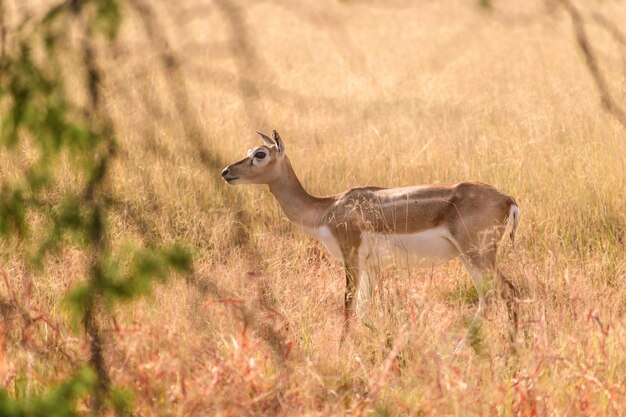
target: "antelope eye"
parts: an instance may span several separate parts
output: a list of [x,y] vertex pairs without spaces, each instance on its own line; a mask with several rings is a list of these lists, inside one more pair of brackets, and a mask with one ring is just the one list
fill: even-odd
[[257,159],[264,159],[266,157],[266,153],[264,152],[259,151],[254,154],[254,157]]

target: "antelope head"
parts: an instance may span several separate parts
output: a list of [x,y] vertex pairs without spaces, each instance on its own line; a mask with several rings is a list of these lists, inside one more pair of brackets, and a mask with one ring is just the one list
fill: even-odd
[[241,184],[269,184],[276,181],[281,175],[285,159],[285,146],[277,131],[273,130],[273,139],[262,133],[257,132],[262,138],[264,145],[249,149],[245,158],[226,167],[221,173],[222,177],[227,183],[232,185]]

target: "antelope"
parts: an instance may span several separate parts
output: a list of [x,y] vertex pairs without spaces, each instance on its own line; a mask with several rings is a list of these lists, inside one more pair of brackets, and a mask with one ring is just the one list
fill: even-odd
[[[272,138],[258,131],[265,145],[250,148],[243,159],[228,166],[220,174],[228,184],[266,184],[289,220],[322,243],[333,256],[344,264],[346,284],[344,302],[344,322],[341,341],[345,336],[350,320],[355,314],[362,320],[367,317],[367,308],[371,294],[371,280],[377,268],[406,262],[406,266],[434,267],[459,256],[469,273],[478,294],[478,308],[470,324],[470,330],[479,318],[485,304],[487,276],[496,276],[506,285],[502,287],[510,317],[517,329],[517,313],[513,303],[517,290],[496,265],[497,248],[506,230],[510,230],[510,237],[513,243],[519,223],[520,211],[515,200],[492,186],[477,182],[463,182],[445,185],[421,185],[397,188],[367,187],[353,188],[343,193],[327,197],[314,197],[305,190],[295,173],[286,152],[285,145],[279,134],[274,129]],[[467,337],[467,333],[454,351],[459,351]]]

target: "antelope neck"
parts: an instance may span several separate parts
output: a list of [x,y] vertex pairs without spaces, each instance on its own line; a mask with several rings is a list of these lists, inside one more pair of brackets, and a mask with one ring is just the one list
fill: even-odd
[[270,191],[276,199],[284,212],[291,222],[303,228],[311,228],[315,229],[322,226],[322,220],[323,216],[335,200],[331,197],[323,198],[316,197],[311,195],[306,191],[297,177],[288,159],[284,160],[284,168],[278,180],[268,184]]

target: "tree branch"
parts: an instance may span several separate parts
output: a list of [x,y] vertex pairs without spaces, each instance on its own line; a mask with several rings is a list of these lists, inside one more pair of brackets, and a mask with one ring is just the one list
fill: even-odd
[[570,0],[559,0],[562,5],[570,16],[573,26],[574,32],[578,46],[584,56],[586,65],[594,81],[599,92],[602,106],[626,129],[626,112],[615,100],[610,93],[608,85],[599,67],[597,58],[591,46],[585,29],[583,20],[579,12]]

